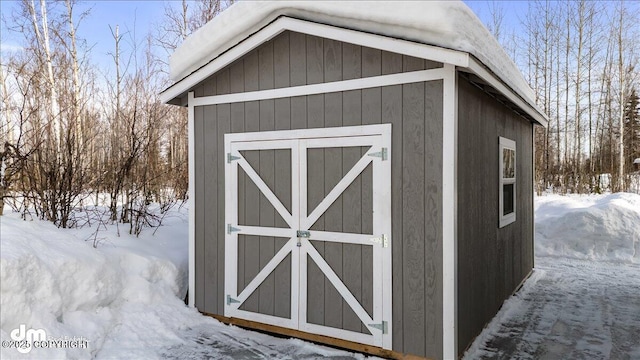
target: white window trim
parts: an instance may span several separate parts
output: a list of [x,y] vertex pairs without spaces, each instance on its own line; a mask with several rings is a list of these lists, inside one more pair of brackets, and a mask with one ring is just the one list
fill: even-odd
[[[516,183],[517,175],[517,160],[514,166],[514,179],[506,179],[503,177],[504,171],[503,149],[512,149],[516,154],[516,160],[517,158],[516,141],[501,137],[499,137],[499,167],[498,165],[499,173],[499,227],[502,228],[516,221],[516,195],[517,187]],[[513,212],[504,216],[504,184],[514,184],[513,193]]]

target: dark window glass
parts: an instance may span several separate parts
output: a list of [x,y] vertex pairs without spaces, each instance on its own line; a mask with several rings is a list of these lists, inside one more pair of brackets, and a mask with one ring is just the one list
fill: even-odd
[[513,213],[514,211],[514,184],[504,184],[503,187],[503,215],[507,215]]

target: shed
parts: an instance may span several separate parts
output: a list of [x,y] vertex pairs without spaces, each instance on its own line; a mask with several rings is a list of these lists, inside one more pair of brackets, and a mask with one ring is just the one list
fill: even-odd
[[189,235],[189,305],[224,322],[325,343],[387,357],[414,356],[451,359],[459,357],[533,268],[533,130],[536,125],[546,126],[547,118],[536,106],[533,93],[512,61],[473,13],[462,2],[273,2],[237,2],[187,39],[170,58],[173,84],[160,95],[164,102],[188,107],[190,228]]

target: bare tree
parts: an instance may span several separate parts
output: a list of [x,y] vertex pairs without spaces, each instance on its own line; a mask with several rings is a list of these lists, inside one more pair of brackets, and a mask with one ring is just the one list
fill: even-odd
[[25,51],[9,58],[4,53],[0,67],[0,124],[0,202],[11,192],[22,199],[21,211],[53,222],[62,227],[77,226],[76,210],[90,194],[97,205],[101,200],[99,194],[106,192],[111,221],[130,224],[129,232],[139,234],[143,227],[157,225],[160,219],[149,206],[153,202],[159,202],[161,211],[165,211],[178,200],[186,197],[188,189],[186,111],[160,104],[158,95],[168,83],[166,61],[162,61],[154,54],[158,44],[167,49],[174,48],[190,34],[229,5],[226,1],[182,2],[182,9],[166,27],[177,36],[171,43],[158,41],[172,37],[160,34],[153,40],[148,36],[141,40],[135,36],[135,31],[121,34],[119,25],[113,28],[115,77],[105,76],[106,82],[96,82],[96,73],[88,60],[86,44],[79,35],[78,28],[86,13],[76,14],[76,1],[22,0],[11,20],[12,30],[23,37]]
[[626,188],[624,182],[630,169],[628,152],[631,147],[625,139],[635,133],[628,128],[628,106],[631,91],[637,84],[639,78],[637,40],[640,36],[640,8],[632,2],[594,2],[583,0],[560,2],[548,0],[536,0],[530,2],[521,24],[524,31],[518,41],[520,46],[513,47],[509,35],[509,23],[503,21],[502,4],[490,3],[486,18],[487,27],[516,60],[536,94],[536,101],[552,120],[547,129],[537,129],[534,135],[537,191],[549,188],[562,192],[603,191],[600,185],[609,186],[618,191]]

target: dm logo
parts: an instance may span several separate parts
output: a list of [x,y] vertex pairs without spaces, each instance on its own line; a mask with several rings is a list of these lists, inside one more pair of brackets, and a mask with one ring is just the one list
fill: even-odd
[[18,329],[12,330],[10,334],[12,340],[16,341],[19,346],[17,346],[17,350],[21,353],[25,354],[30,352],[32,349],[34,341],[44,341],[47,337],[45,329],[26,329],[26,325],[21,324]]

